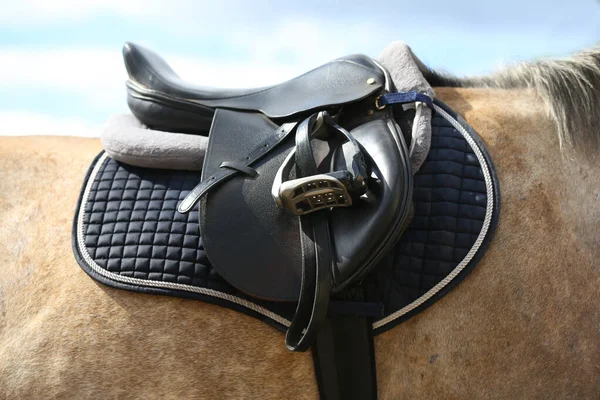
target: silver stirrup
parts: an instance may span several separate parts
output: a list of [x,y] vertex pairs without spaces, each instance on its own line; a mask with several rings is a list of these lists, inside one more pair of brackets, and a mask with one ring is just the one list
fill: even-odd
[[288,155],[279,169],[275,177],[272,188],[272,195],[279,208],[287,210],[296,215],[305,215],[325,208],[342,207],[347,207],[352,205],[352,198],[346,187],[341,181],[334,177],[326,174],[319,174],[287,181],[283,181],[283,177],[288,175],[294,163],[295,147]]

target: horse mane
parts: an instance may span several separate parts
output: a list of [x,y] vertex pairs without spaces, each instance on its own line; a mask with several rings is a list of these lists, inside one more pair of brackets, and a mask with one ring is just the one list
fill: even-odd
[[543,59],[510,65],[488,76],[458,77],[429,69],[423,70],[425,77],[432,86],[458,87],[469,88],[473,87],[509,89],[532,89],[542,98],[546,105],[550,116],[556,122],[561,148],[570,147],[580,150],[600,149],[600,44],[590,49],[582,51],[566,58],[554,59]]

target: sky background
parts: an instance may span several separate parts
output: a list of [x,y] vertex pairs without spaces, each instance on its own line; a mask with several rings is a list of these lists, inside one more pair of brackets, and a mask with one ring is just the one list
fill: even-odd
[[162,55],[181,77],[206,86],[247,87],[274,84],[293,77],[337,57],[353,53],[362,53],[375,57],[392,41],[401,40],[410,45],[418,57],[431,67],[460,75],[489,73],[510,62],[550,56],[562,56],[600,43],[600,1],[508,0],[494,2],[482,0],[375,1],[371,2],[302,0],[294,2],[256,1],[146,0],[3,0],[0,9],[0,135],[50,134],[84,136],[97,136],[109,115],[128,112],[124,82],[127,78],[121,55],[122,43],[129,41],[146,46]]

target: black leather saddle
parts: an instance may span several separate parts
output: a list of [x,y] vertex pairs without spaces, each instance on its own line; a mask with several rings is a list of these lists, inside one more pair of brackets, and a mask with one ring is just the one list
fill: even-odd
[[189,212],[199,203],[199,218],[204,247],[215,269],[231,284],[251,296],[272,301],[298,302],[296,313],[287,332],[286,343],[289,349],[301,351],[309,348],[327,316],[329,297],[364,277],[395,244],[410,220],[413,183],[407,145],[395,117],[404,112],[402,107],[380,105],[380,98],[395,90],[385,68],[367,56],[357,55],[337,59],[294,79],[272,87],[244,90],[223,90],[189,86],[178,77],[161,58],[145,49],[127,43],[123,51],[130,78],[127,84],[129,107],[141,122],[156,129],[185,131],[206,134],[209,126],[209,142],[200,183],[179,205],[179,212]]
[[384,71],[375,61],[364,55],[353,55],[337,59],[289,81],[274,86],[250,89],[224,89],[196,86],[182,80],[161,57],[149,50],[131,43],[126,43],[123,48],[124,61],[129,77],[127,84],[128,102],[131,111],[141,122],[150,127],[159,130],[208,135],[216,108],[260,113],[272,120],[292,118],[303,115],[307,116],[312,111],[327,109],[334,110],[339,107],[373,95],[380,92],[389,79]]

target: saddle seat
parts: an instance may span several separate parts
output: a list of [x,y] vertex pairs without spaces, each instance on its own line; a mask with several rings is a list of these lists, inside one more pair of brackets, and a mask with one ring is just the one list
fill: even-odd
[[364,55],[351,55],[334,60],[291,80],[272,86],[247,89],[223,89],[194,85],[181,79],[165,61],[156,53],[132,43],[126,43],[123,48],[124,61],[129,77],[127,84],[129,106],[134,115],[145,125],[154,129],[208,135],[215,108],[259,112],[271,119],[286,119],[300,115],[306,115],[318,109],[334,109],[346,104],[368,97],[381,90],[386,81],[385,71],[372,59]]

